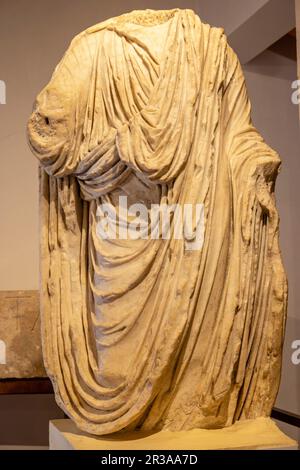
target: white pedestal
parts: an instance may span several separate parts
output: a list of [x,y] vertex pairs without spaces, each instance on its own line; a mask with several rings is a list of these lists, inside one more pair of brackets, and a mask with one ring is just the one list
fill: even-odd
[[274,421],[269,418],[257,418],[259,419],[236,422],[233,426],[216,430],[209,430],[197,429],[189,431],[177,432],[162,431],[150,434],[141,432],[119,433],[98,437],[86,434],[78,430],[74,423],[70,419],[50,421],[50,450],[149,450],[214,450],[229,449],[236,450],[241,449],[246,450],[273,449],[298,450],[298,444],[280,431]]

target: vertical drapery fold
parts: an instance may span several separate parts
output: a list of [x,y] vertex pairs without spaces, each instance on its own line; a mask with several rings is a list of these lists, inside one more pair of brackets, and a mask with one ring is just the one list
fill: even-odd
[[[278,217],[274,199],[274,185],[280,164],[279,156],[265,143],[252,124],[244,78],[237,58],[228,45],[223,30],[206,25],[190,10],[175,9],[167,12],[134,12],[92,27],[75,38],[46,88],[39,96],[28,127],[30,145],[41,162],[41,290],[43,345],[46,368],[53,383],[58,403],[82,430],[100,435],[127,429],[190,429],[195,427],[214,428],[232,424],[236,420],[269,415],[278,390],[286,309],[287,288],[278,245]],[[204,243],[201,250],[187,251],[185,239],[101,239],[97,234],[98,210],[102,203],[110,203],[120,212],[117,201],[119,196],[128,196],[131,203],[155,204],[204,205],[205,223]]]

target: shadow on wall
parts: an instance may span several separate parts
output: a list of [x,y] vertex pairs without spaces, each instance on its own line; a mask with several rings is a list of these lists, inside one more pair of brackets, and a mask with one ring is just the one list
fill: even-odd
[[[287,46],[292,43],[289,37],[285,37],[274,46],[265,51],[243,67],[245,74],[248,90],[252,105],[252,113],[254,125],[261,130],[263,136],[269,145],[278,151],[282,161],[282,168],[276,184],[276,199],[281,221],[280,230],[280,245],[289,282],[288,316],[283,355],[283,364],[280,391],[275,406],[276,408],[300,415],[300,364],[298,364],[298,353],[295,346],[300,338],[300,321],[299,312],[300,292],[298,287],[300,272],[300,253],[298,248],[300,233],[299,211],[299,180],[300,176],[299,153],[300,140],[299,127],[299,109],[292,99],[296,89],[292,86],[297,77],[297,65],[294,52],[290,55],[291,49]],[[295,429],[295,434],[288,434],[292,437],[300,438]]]

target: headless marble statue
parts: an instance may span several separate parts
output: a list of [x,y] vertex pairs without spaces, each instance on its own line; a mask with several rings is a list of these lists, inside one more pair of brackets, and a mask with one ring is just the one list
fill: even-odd
[[[57,402],[82,430],[99,436],[123,430],[215,428],[228,426],[238,420],[269,416],[278,391],[287,299],[287,285],[278,245],[278,217],[274,199],[274,185],[280,165],[280,158],[264,141],[252,124],[243,74],[236,56],[227,43],[223,30],[203,23],[193,11],[176,9],[168,11],[135,11],[91,27],[76,37],[56,69],[50,82],[38,97],[28,127],[30,146],[40,162],[42,336],[45,365],[54,386]],[[170,223],[170,237],[105,237],[97,229],[105,205],[121,215],[120,198],[127,198],[128,206],[141,203],[150,214],[152,205],[184,206],[202,204],[205,230],[200,249],[188,249],[189,236],[174,237],[174,216]],[[116,224],[118,229],[129,221],[119,216]]]

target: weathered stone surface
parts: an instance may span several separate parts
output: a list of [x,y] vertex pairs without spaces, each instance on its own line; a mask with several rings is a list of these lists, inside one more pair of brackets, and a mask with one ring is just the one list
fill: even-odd
[[[155,433],[132,432],[116,434],[97,438],[79,431],[71,420],[59,420],[51,421],[49,437],[50,450],[93,450],[98,451],[131,450],[211,450],[215,449],[242,450],[260,450],[265,449],[298,450],[297,442],[284,435],[270,418],[258,418],[254,420],[240,421],[227,428],[212,430],[197,429],[188,431],[174,432],[162,431]],[[100,462],[108,464],[104,457]],[[111,462],[116,463],[116,460]]]
[[[132,429],[181,431],[196,428],[217,428],[229,426],[239,420],[269,416],[279,387],[287,298],[287,285],[278,244],[278,216],[273,194],[281,159],[264,141],[252,124],[245,82],[239,61],[227,42],[223,30],[203,23],[191,10],[176,10],[133,12],[92,27],[75,38],[49,83],[38,97],[28,126],[29,142],[41,165],[41,273],[44,351],[46,368],[54,384],[58,403],[83,431],[99,435]],[[203,221],[195,215],[182,238],[176,236],[175,214],[171,219],[169,237],[164,237],[159,222],[157,237],[149,238],[145,229],[123,236],[138,207],[142,221],[149,225],[153,205],[162,208],[166,205],[181,209],[202,205],[204,209],[204,244],[191,248]],[[118,235],[106,237],[98,228],[105,218]],[[133,214],[124,213],[123,199],[136,206]]]
[[0,362],[0,379],[19,378],[27,378],[42,377],[46,376],[43,364],[41,343],[40,326],[40,318],[39,295],[38,291],[0,291],[0,339],[2,346]]

